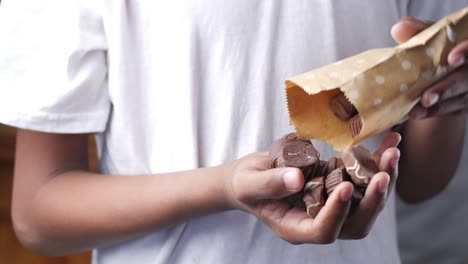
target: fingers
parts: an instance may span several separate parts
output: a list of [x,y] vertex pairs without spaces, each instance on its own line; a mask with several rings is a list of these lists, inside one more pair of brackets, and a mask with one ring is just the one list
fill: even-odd
[[[351,183],[347,182],[339,185],[330,196],[323,207],[314,219],[311,218],[302,210],[295,208],[289,209],[286,213],[283,206],[279,207],[275,205],[275,211],[270,207],[268,211],[262,210],[262,220],[274,230],[282,238],[293,244],[309,243],[320,244],[328,244],[333,242],[337,239],[348,214],[353,187]],[[276,211],[276,213],[269,213]]]
[[399,133],[393,132],[386,135],[379,148],[373,155],[375,160],[377,164],[379,164],[381,159],[382,155],[387,149],[397,147],[401,140],[401,136]]
[[468,66],[466,66],[457,70],[442,80],[434,84],[430,87],[425,90],[421,97],[421,102],[422,106],[427,108],[433,106],[439,101],[448,99],[459,95],[468,92],[468,77],[467,79],[468,71]]
[[354,188],[351,183],[347,182],[346,183],[342,183],[331,194],[327,201],[325,205],[320,211],[315,218],[314,224],[314,228],[321,231],[321,233],[315,238],[323,243],[330,243],[337,239],[343,224],[345,221],[349,211],[350,203],[351,196]]
[[345,223],[341,232],[339,238],[344,239],[361,239],[367,236],[373,225],[378,215],[384,208],[386,199],[386,195],[390,181],[390,176],[384,172],[378,172],[372,179],[366,191],[365,195],[360,202],[356,210]]
[[381,171],[373,176],[367,188],[364,196],[361,200],[356,210],[345,223],[341,231],[340,238],[345,239],[359,239],[363,238],[367,235],[374,223],[378,215],[383,209],[387,199],[398,177],[398,164],[400,156],[400,151],[395,147],[399,143],[399,139],[393,146],[386,149],[382,154],[379,163],[379,168]]
[[460,112],[461,113],[465,112],[468,108],[468,93],[463,94],[457,97],[446,100],[428,109],[426,117],[438,116],[443,115]]
[[468,41],[464,41],[460,43],[450,51],[450,52],[447,59],[450,66],[454,67],[458,67],[466,63],[466,57],[468,54]]
[[468,107],[466,100],[466,95],[468,92],[468,66],[464,66],[430,87],[422,94],[420,103],[415,106],[409,114],[412,119],[421,119],[433,116],[440,115],[462,111]]
[[426,28],[430,26],[431,23],[424,22],[416,19],[413,17],[404,17],[397,23],[392,27],[391,32],[392,37],[399,43],[401,43],[405,42],[411,38],[413,36]]
[[382,172],[386,172],[389,175],[390,179],[388,186],[388,190],[387,197],[388,197],[393,189],[393,188],[398,177],[398,165],[400,158],[401,154],[399,149],[395,147],[386,150],[383,154],[379,164],[379,168]]
[[268,199],[279,199],[295,193],[301,190],[304,184],[304,178],[301,171],[295,168],[276,168],[254,173],[250,173],[250,175],[243,175],[233,178],[234,183],[233,192],[237,200],[246,203],[251,203],[259,200]]

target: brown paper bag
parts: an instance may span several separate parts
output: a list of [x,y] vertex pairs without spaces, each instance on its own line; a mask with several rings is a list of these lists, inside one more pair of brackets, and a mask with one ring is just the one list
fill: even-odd
[[[290,121],[294,126],[299,137],[305,139],[317,139],[330,143],[336,150],[340,151],[406,120],[409,112],[420,99],[420,94],[426,87],[452,72],[453,68],[447,66],[446,58],[449,50],[461,41],[468,39],[468,7],[442,19],[433,25],[404,43],[393,48],[387,48],[370,50],[315,70],[307,72],[286,80],[286,94]],[[331,97],[342,91],[358,111],[362,119],[363,125],[359,134],[354,139],[348,128],[348,122],[339,120],[330,110],[329,103]]]

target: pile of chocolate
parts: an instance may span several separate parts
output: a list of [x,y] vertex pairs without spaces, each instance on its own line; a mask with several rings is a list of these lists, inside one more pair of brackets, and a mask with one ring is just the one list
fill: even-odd
[[295,133],[289,133],[273,143],[270,147],[269,154],[273,167],[277,168],[284,167],[292,167],[299,168],[303,173],[305,180],[304,188],[299,192],[284,198],[292,206],[306,210],[308,215],[313,218],[317,215],[320,210],[324,205],[328,197],[340,182],[349,181],[354,185],[354,190],[352,195],[350,215],[359,203],[364,194],[371,177],[379,171],[376,163],[370,151],[361,145],[353,146],[343,151],[340,158],[333,157],[327,161],[320,160],[320,154],[314,147],[310,141],[299,139]]
[[360,132],[362,128],[362,121],[361,117],[358,113],[357,109],[353,106],[342,92],[340,92],[329,101],[329,106],[334,115],[339,119],[344,122],[348,122],[348,128],[353,138],[357,136]]

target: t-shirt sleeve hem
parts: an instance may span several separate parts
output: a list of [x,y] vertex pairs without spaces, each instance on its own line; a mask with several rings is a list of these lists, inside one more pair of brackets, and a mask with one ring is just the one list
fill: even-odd
[[51,133],[67,133],[71,134],[88,133],[96,133],[103,132],[106,127],[109,114],[109,110],[95,112],[91,113],[33,113],[35,114],[28,113],[16,112],[14,113],[0,112],[0,123],[18,128]]

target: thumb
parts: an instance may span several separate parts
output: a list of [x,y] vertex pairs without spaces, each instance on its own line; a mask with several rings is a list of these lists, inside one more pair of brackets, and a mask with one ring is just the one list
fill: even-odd
[[430,26],[430,23],[428,23],[418,20],[413,17],[404,17],[392,27],[391,32],[392,37],[400,44],[408,40],[415,35],[426,28]]
[[301,171],[296,168],[277,168],[273,169],[267,170],[261,172],[256,176],[251,178],[251,181],[245,185],[245,193],[248,194],[246,198],[251,201],[255,200],[274,199],[279,199],[298,192],[303,188],[304,182],[304,177]]

